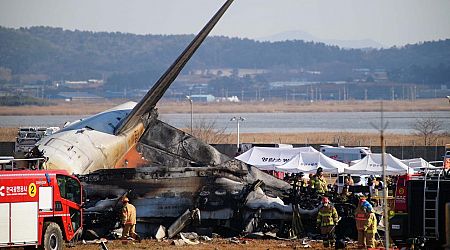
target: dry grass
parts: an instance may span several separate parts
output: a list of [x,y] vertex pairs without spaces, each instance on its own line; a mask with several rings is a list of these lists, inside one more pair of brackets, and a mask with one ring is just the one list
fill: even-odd
[[74,115],[82,115],[93,114],[101,112],[111,108],[115,106],[125,102],[124,100],[110,100],[112,101],[96,102],[62,102],[64,101],[55,102],[55,105],[47,106],[0,106],[0,116],[13,115]]
[[[263,112],[267,113],[284,112],[359,112],[380,111],[380,101],[320,101],[315,103],[305,102],[256,102],[234,103],[194,103],[194,113],[255,113]],[[94,114],[128,101],[117,99],[100,102],[66,102],[60,101],[51,106],[18,106],[14,107],[4,106],[0,106],[0,115],[83,115]],[[383,101],[383,107],[384,111],[450,111],[450,106],[447,99],[420,99],[413,102],[409,101]],[[188,101],[178,102],[167,102],[163,101],[158,104],[159,113],[190,113],[190,105]]]
[[[305,102],[278,102],[274,103],[268,102],[224,103],[194,103],[194,112],[199,113],[245,113],[268,112],[364,112],[380,110],[380,102],[376,101],[322,101],[313,103]],[[241,133],[241,142],[254,143],[275,143],[298,144],[323,144],[338,143],[342,145],[355,145],[374,146],[379,145],[379,134],[355,133],[315,132],[317,133]],[[97,113],[113,107],[127,100],[112,100],[98,103],[57,102],[55,106],[44,106],[0,107],[0,115],[84,115]],[[383,101],[383,111],[450,111],[450,106],[447,99],[420,99],[413,102],[409,101]],[[386,145],[423,145],[423,139],[414,135],[402,135],[386,134]],[[160,113],[190,113],[190,102],[183,102],[159,102],[158,107]],[[14,141],[18,128],[0,128],[0,141]],[[236,134],[221,137],[219,141],[213,143],[236,143]],[[440,137],[437,141],[437,145],[443,145],[450,142],[450,135]]]
[[17,134],[18,130],[18,128],[0,128],[0,142],[11,142],[15,141],[15,138]]
[[[256,102],[234,103],[194,103],[194,112],[199,113],[257,113],[296,112],[375,112],[380,111],[380,101],[321,101],[312,103],[308,102]],[[420,99],[413,102],[409,101],[383,101],[383,110],[388,112],[413,111],[450,111],[450,106],[447,99]],[[171,102],[161,102],[158,106],[161,113],[190,113],[190,104],[187,102],[181,102],[177,103]]]
[[[240,141],[248,143],[264,143],[287,144],[303,144],[307,145],[312,144],[337,144],[345,146],[380,146],[380,135],[376,133],[362,133],[340,132],[311,132],[309,133],[244,133],[240,134]],[[410,134],[385,134],[385,141],[387,146],[401,146],[424,145],[423,138],[419,136]],[[442,135],[433,145],[443,146],[446,144],[450,143],[450,135]],[[232,134],[225,143],[234,143],[237,139],[235,134]]]
[[[243,143],[298,144],[331,144],[338,143],[344,146],[379,146],[380,142],[379,135],[375,133],[325,132],[311,132],[307,133],[240,133],[240,141]],[[385,134],[386,146],[408,146],[415,145],[417,146],[424,145],[423,138],[415,135]],[[237,141],[236,134],[232,133],[233,134],[225,134],[206,136],[209,138],[215,138],[209,143],[222,144],[233,144]],[[16,134],[18,128],[0,128],[0,142],[10,142],[15,140]],[[450,144],[450,135],[440,136],[435,145],[442,146],[446,144]],[[189,132],[188,128],[182,130]]]

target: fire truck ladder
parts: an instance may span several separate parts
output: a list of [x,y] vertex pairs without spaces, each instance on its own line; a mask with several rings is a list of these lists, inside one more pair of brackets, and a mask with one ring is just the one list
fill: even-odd
[[439,170],[438,173],[437,181],[432,181],[427,169],[425,173],[424,184],[424,192],[423,197],[424,201],[423,218],[423,236],[428,238],[432,238],[439,239],[438,226],[438,215],[439,195],[440,181],[442,173],[442,170]]

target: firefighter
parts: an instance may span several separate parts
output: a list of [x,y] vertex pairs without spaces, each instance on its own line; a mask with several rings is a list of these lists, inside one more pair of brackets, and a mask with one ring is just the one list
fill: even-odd
[[308,184],[309,188],[313,190],[314,188],[315,190],[315,180],[316,176],[315,175],[310,173],[309,175],[309,179]]
[[349,186],[345,185],[342,190],[342,191],[337,198],[338,198],[339,201],[343,203],[347,203],[349,201],[350,195],[348,191],[348,187]]
[[325,194],[325,193],[327,190],[327,183],[323,175],[323,170],[320,166],[317,170],[316,175],[315,181],[314,182],[317,193],[321,194]]
[[369,248],[375,248],[376,246],[375,235],[377,232],[377,221],[372,205],[366,201],[364,208],[365,208],[367,214],[368,214],[366,222],[364,226],[365,235],[366,241],[366,246]]
[[336,209],[331,205],[328,198],[327,197],[323,197],[322,199],[323,207],[321,207],[318,213],[317,218],[317,227],[320,228],[320,232],[322,236],[323,240],[323,244],[325,248],[326,247],[332,246],[335,242],[334,236],[334,232],[335,226],[336,226],[339,219]]
[[135,230],[136,220],[136,209],[133,205],[129,203],[129,199],[125,196],[122,200],[123,204],[122,213],[122,221],[123,227],[122,236],[122,240],[126,240],[130,237],[139,241],[140,243],[140,237],[136,234]]
[[363,205],[366,201],[365,198],[361,197],[358,203],[358,205],[355,211],[355,215],[356,227],[358,234],[358,243],[359,247],[364,248],[366,247],[365,232],[364,227],[366,223],[368,214],[367,214],[365,209],[364,209]]

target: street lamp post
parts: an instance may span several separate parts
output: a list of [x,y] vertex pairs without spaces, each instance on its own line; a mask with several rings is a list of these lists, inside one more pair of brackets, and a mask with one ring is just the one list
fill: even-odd
[[240,139],[239,135],[240,137],[239,127],[240,121],[244,121],[246,119],[242,117],[234,117],[229,120],[231,121],[236,121],[237,123],[237,150],[239,150],[240,143]]
[[186,96],[187,99],[189,100],[191,109],[191,115],[190,119],[191,117],[190,126],[190,132],[192,136],[193,132],[193,101],[190,96]]

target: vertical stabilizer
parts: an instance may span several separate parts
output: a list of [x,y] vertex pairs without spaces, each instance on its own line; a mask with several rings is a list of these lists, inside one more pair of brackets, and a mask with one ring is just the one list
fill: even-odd
[[218,11],[205,26],[176,60],[160,78],[147,93],[141,101],[137,104],[126,118],[120,123],[115,131],[116,135],[124,132],[135,126],[138,123],[142,121],[142,117],[152,109],[154,108],[157,103],[176,78],[185,65],[201,44],[234,0],[227,0],[223,6]]

